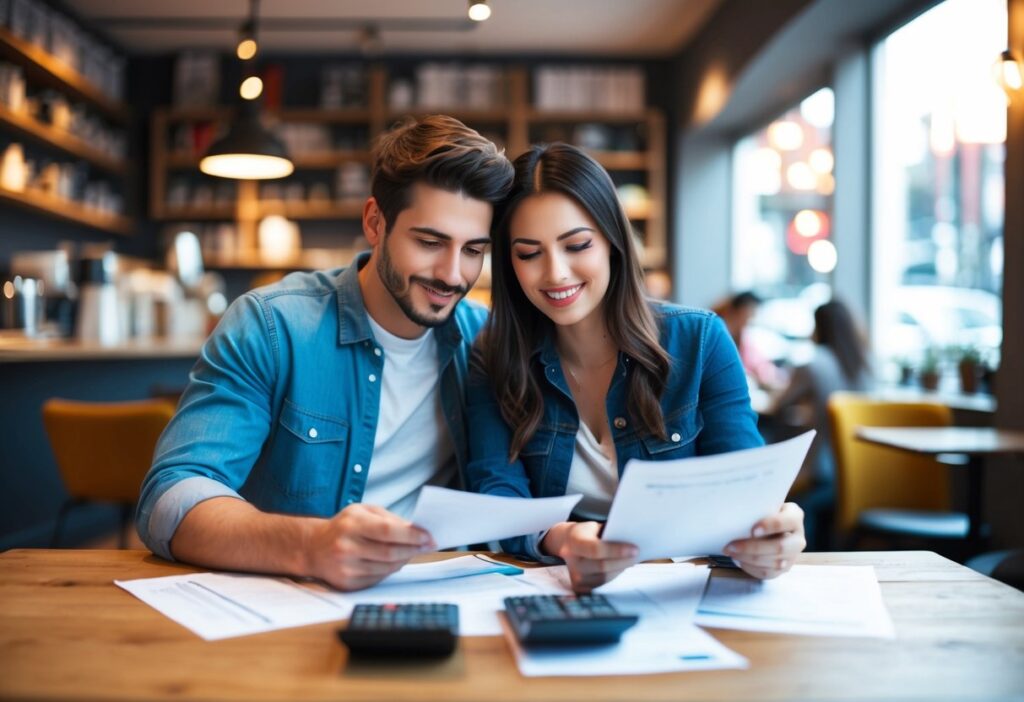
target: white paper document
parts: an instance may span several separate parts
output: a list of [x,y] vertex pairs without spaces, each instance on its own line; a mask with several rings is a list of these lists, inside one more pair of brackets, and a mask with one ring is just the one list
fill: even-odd
[[521,498],[478,494],[425,485],[421,490],[411,521],[431,534],[439,549],[475,544],[540,532],[559,522],[566,521],[581,495],[541,498]]
[[[537,594],[537,589],[501,572],[522,572],[516,568],[467,556],[437,563],[411,564],[376,586],[358,592],[339,592],[321,583],[260,575],[203,573],[115,582],[118,586],[208,641],[348,618],[357,603],[415,602],[443,602],[457,604],[460,610],[460,634],[465,636],[500,635],[502,629],[497,615],[503,608],[503,597]],[[467,570],[476,569],[471,578]],[[484,570],[469,561],[479,562]]]
[[893,638],[895,634],[893,624],[883,601],[875,572],[872,566],[836,566],[796,565],[787,573],[775,579],[764,581],[743,577],[718,577],[712,578],[698,610],[696,622],[702,626],[755,631],[813,635]]
[[779,510],[800,468],[815,433],[810,431],[792,439],[768,446],[721,454],[660,462],[628,461],[603,530],[603,540],[633,543],[638,547],[640,560],[689,555],[717,554],[732,540],[749,537],[751,529],[757,521]]
[[381,585],[391,585],[403,583],[456,579],[493,573],[504,575],[521,575],[525,570],[516,566],[473,555],[420,563],[409,563],[382,581]]
[[[748,662],[694,625],[694,616],[708,577],[708,568],[686,564],[640,564],[629,569],[614,580],[598,589],[622,612],[640,614],[640,621],[624,633],[619,643],[607,646],[583,647],[523,648],[503,620],[506,635],[523,676],[579,676],[643,674],[746,667]],[[567,573],[563,566],[538,570],[528,570],[519,578],[542,590],[557,588],[567,592]]]

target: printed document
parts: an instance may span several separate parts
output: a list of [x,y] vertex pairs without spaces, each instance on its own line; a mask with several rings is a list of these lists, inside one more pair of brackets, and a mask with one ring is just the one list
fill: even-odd
[[810,431],[792,439],[768,446],[722,454],[659,462],[629,460],[626,466],[601,537],[606,540],[631,543],[639,547],[639,560],[720,553],[731,540],[749,537],[753,526],[759,520],[776,512],[783,503],[805,457],[815,432]]
[[[746,659],[732,651],[694,625],[694,616],[708,577],[708,567],[689,564],[638,564],[597,590],[606,596],[620,612],[640,615],[640,621],[625,633],[617,644],[593,647],[556,647],[526,648],[521,646],[503,618],[506,634],[521,673],[527,677],[550,676],[627,675],[747,667]],[[556,590],[568,594],[568,575],[564,565],[542,569],[528,569],[518,578],[546,592]]]
[[883,601],[876,575],[872,566],[796,565],[788,572],[772,580],[760,581],[747,577],[715,577],[711,579],[697,614],[697,623],[707,627],[811,635],[893,638],[895,634],[893,624]]
[[485,495],[425,485],[421,490],[411,521],[431,534],[439,549],[482,543],[544,531],[559,522],[567,521],[572,509],[582,496],[578,494],[545,498],[525,498]]

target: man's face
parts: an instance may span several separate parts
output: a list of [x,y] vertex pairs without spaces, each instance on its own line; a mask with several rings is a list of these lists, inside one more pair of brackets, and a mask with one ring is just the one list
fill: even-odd
[[413,185],[410,206],[399,213],[391,230],[378,245],[377,272],[381,281],[407,318],[420,326],[431,327],[441,325],[450,317],[457,303],[468,291],[479,277],[490,240],[489,233],[493,209],[489,203],[422,184]]

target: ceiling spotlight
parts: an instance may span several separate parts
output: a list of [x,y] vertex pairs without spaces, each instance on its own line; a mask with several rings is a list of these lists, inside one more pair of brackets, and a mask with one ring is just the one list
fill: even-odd
[[236,54],[239,59],[244,60],[249,60],[256,56],[258,48],[255,38],[243,36],[236,48]]
[[481,22],[488,19],[491,15],[491,9],[485,0],[469,0],[468,17],[474,21]]
[[255,100],[262,94],[263,86],[263,82],[259,76],[249,76],[243,80],[240,86],[239,91],[240,96],[246,100]]
[[239,41],[236,47],[236,54],[239,59],[244,61],[249,60],[255,57],[258,51],[257,34],[258,0],[250,0],[250,17],[241,27],[239,33]]

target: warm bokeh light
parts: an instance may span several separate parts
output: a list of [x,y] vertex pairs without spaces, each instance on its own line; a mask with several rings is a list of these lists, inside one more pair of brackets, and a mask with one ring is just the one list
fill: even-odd
[[471,20],[479,22],[486,20],[491,16],[491,9],[487,3],[477,1],[470,4],[468,11],[468,15]]
[[786,174],[786,178],[790,186],[797,190],[814,190],[817,183],[817,178],[811,167],[805,162],[799,161],[790,165],[787,169]]
[[255,100],[262,94],[263,88],[263,83],[260,77],[256,76],[250,76],[241,83],[239,91],[241,98],[248,100]]
[[294,170],[294,165],[288,159],[272,156],[253,154],[222,154],[204,157],[200,163],[200,170],[205,174],[228,178],[258,180],[280,178],[290,175]]
[[837,252],[835,247],[832,242],[826,239],[821,239],[812,242],[807,251],[808,263],[815,271],[825,274],[830,273],[834,270],[837,264]]
[[803,128],[797,122],[786,120],[775,122],[768,127],[767,135],[768,139],[772,146],[781,151],[792,151],[798,149],[803,145],[804,139]]
[[822,214],[814,210],[805,209],[798,212],[794,218],[794,226],[797,233],[804,237],[811,238],[819,235],[823,228],[823,221]]
[[812,169],[821,174],[826,174],[831,173],[834,167],[834,158],[832,152],[826,147],[820,147],[811,151],[808,157],[808,161]]
[[258,48],[257,42],[251,38],[245,38],[239,42],[236,48],[236,54],[239,59],[244,60],[249,60],[256,56]]

